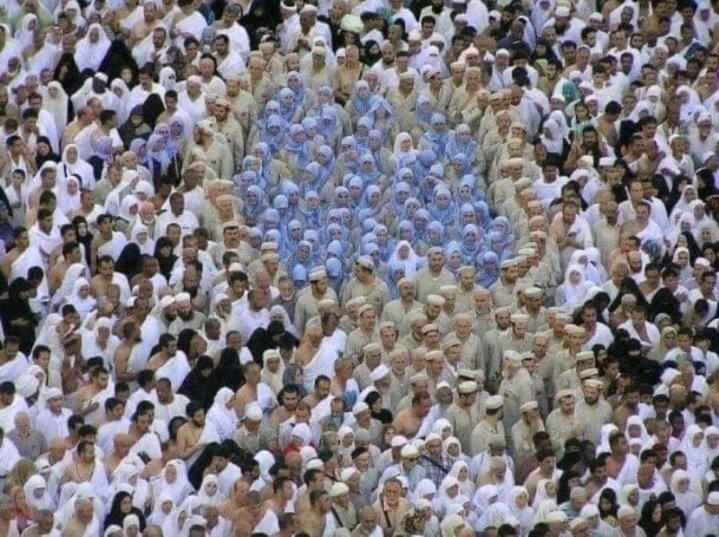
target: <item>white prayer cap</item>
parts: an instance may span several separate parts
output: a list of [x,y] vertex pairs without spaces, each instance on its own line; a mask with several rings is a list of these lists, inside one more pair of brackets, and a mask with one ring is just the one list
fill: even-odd
[[546,516],[545,521],[547,523],[563,523],[567,518],[566,514],[561,511],[552,511]]
[[356,415],[360,413],[370,409],[368,404],[362,401],[360,401],[355,404],[352,411],[354,415]]
[[63,397],[63,393],[62,390],[56,387],[52,387],[47,390],[45,395],[45,399],[49,401],[49,400]]
[[189,293],[185,292],[180,292],[182,293],[178,293],[175,297],[177,303],[184,303],[191,302],[191,297]]
[[340,496],[349,492],[349,487],[345,483],[339,482],[335,482],[332,486],[330,490],[330,497],[334,498]]
[[525,412],[535,409],[539,408],[537,401],[529,401],[520,406],[520,412],[524,413]]
[[622,519],[631,516],[636,516],[636,512],[634,508],[628,505],[624,505],[619,508],[617,515],[617,519],[621,520]]
[[341,481],[346,482],[350,479],[352,478],[352,476],[356,474],[360,474],[359,470],[352,466],[352,467],[345,468],[341,471],[340,476]]
[[261,421],[263,413],[260,407],[257,403],[250,403],[245,410],[245,419],[253,421]]
[[710,493],[709,492],[706,503],[709,505],[715,506],[719,506],[719,491],[714,491]]
[[504,398],[500,395],[493,395],[488,398],[485,404],[485,407],[490,410],[494,410],[498,409],[504,405]]
[[407,438],[405,436],[401,435],[397,435],[392,438],[391,443],[391,447],[394,448],[398,448],[403,446],[407,444],[408,442]]
[[401,451],[401,458],[414,458],[420,456],[419,450],[414,445],[410,444],[406,444]]
[[161,308],[164,309],[176,303],[176,298],[170,295],[166,295],[161,299],[160,304]]
[[385,364],[381,364],[372,371],[370,373],[370,379],[374,382],[378,381],[387,376],[390,372],[389,368]]

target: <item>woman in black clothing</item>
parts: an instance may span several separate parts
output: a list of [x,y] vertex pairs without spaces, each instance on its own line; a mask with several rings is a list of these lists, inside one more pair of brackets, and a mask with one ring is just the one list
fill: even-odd
[[177,260],[177,256],[173,254],[173,246],[169,239],[165,236],[164,236],[157,239],[155,245],[154,256],[158,261],[160,273],[167,279],[169,280],[174,266]]
[[146,524],[145,517],[141,510],[132,505],[132,495],[125,491],[120,491],[114,496],[109,514],[105,517],[104,524],[105,529],[112,525],[116,525],[122,528],[125,517],[129,515],[133,515],[137,516],[140,523],[140,532],[144,531]]
[[77,216],[72,219],[72,223],[75,227],[77,231],[77,242],[81,243],[84,246],[87,266],[91,266],[92,246],[93,235],[90,233],[88,224],[86,220],[83,216]]
[[382,407],[382,397],[380,393],[376,391],[371,391],[364,399],[365,403],[370,407],[371,413],[373,418],[379,420],[383,425],[385,424],[392,423],[393,419],[392,413],[388,410]]
[[43,135],[37,138],[35,162],[38,170],[39,170],[45,162],[50,161],[57,163],[61,160],[60,156],[54,153],[53,154],[52,146],[49,139]]
[[53,78],[61,84],[67,95],[73,95],[83,85],[83,80],[72,53],[66,52],[60,58],[54,72]]
[[663,519],[661,506],[657,500],[649,499],[642,508],[639,525],[647,535],[657,535],[663,526]]
[[124,274],[127,278],[130,283],[133,277],[142,272],[143,257],[139,247],[136,243],[128,243],[121,252],[115,264],[115,271]]
[[20,349],[24,354],[29,355],[35,342],[35,329],[37,325],[37,319],[29,304],[29,294],[32,290],[32,286],[29,281],[24,278],[17,278],[11,282],[8,291],[8,297],[0,302],[0,317],[5,336],[13,336],[19,339]]
[[219,362],[212,374],[215,393],[221,388],[226,387],[236,392],[244,382],[244,377],[240,363],[238,351],[231,347],[227,347],[221,352]]
[[213,389],[210,377],[213,370],[213,364],[212,359],[208,356],[200,356],[197,361],[194,368],[188,374],[177,392],[186,396],[191,400],[200,402],[206,411],[212,405],[212,398]]

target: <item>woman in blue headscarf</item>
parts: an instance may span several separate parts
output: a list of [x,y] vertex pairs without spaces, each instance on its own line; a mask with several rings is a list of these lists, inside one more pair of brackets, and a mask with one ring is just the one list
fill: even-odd
[[429,210],[422,208],[416,210],[412,219],[412,224],[413,222],[415,236],[417,239],[426,243],[428,242],[427,235],[427,227],[431,218]]
[[335,187],[332,195],[332,209],[337,209],[346,208],[350,206],[350,196],[349,189],[342,185],[338,185],[340,186]]
[[459,269],[461,268],[463,264],[460,246],[457,242],[453,241],[447,245],[444,252],[445,256],[445,268],[457,278]]
[[278,100],[280,104],[280,116],[289,124],[297,123],[302,119],[304,111],[302,107],[296,102],[293,91],[289,88],[285,87],[278,92]]
[[490,213],[488,204],[483,200],[481,201],[477,201],[474,206],[477,216],[478,221],[478,225],[486,232],[491,229],[492,219]]
[[328,258],[325,262],[325,266],[327,274],[328,283],[329,287],[333,289],[338,296],[340,295],[341,289],[344,282],[345,268],[341,260],[334,258]]
[[306,222],[307,228],[312,229],[320,229],[323,224],[323,216],[320,204],[320,195],[315,191],[307,191],[304,196],[304,202],[300,210]]
[[349,201],[348,208],[354,211],[361,209],[362,199],[364,191],[364,182],[358,175],[348,175],[347,180],[346,187],[349,193]]
[[130,149],[137,157],[138,164],[147,167],[148,163],[147,147],[147,143],[145,139],[141,138],[136,138],[131,141],[130,145]]
[[438,220],[434,220],[427,225],[427,239],[428,247],[436,247],[436,246],[444,248],[445,242],[445,232],[444,227]]
[[304,85],[304,81],[302,75],[296,71],[290,71],[287,75],[287,86],[293,93],[295,103],[296,103],[306,111],[311,98]]
[[471,224],[467,224],[463,226],[461,234],[461,241],[459,244],[459,249],[463,259],[463,264],[468,265],[473,264],[477,257],[483,249],[483,239],[484,235],[478,226]]
[[299,191],[299,187],[294,182],[287,180],[281,182],[280,189],[281,193],[288,199],[288,205],[287,212],[290,220],[294,219],[298,219],[303,222],[305,221],[301,214],[300,210],[302,197]]
[[382,200],[381,188],[377,185],[369,185],[366,189],[363,197],[362,218],[373,218],[379,222],[384,222],[389,219],[389,215]]
[[258,174],[261,183],[264,183],[265,188],[270,196],[274,196],[277,192],[281,178],[291,176],[290,172],[280,160],[274,158],[269,145],[263,142],[259,142],[254,147],[254,154],[260,161],[261,165]]
[[394,240],[390,238],[388,227],[383,224],[379,224],[373,229],[373,233],[377,236],[377,243],[382,261],[387,262],[393,251],[395,242]]
[[373,237],[371,242],[364,243],[361,250],[361,255],[370,257],[374,264],[374,272],[381,280],[386,281],[388,278],[388,267],[386,263],[382,262],[379,253],[379,248],[375,241],[377,237]]
[[362,154],[368,151],[369,138],[369,134],[371,127],[371,120],[366,116],[359,119],[353,135],[356,141],[358,151]]
[[477,259],[477,274],[475,280],[478,284],[487,289],[497,281],[500,275],[500,260],[496,253],[491,250],[479,255]]
[[438,157],[434,150],[430,149],[425,149],[420,151],[416,160],[410,167],[412,170],[418,184],[424,179],[429,172],[432,166],[436,164],[438,160]]
[[279,230],[280,221],[280,217],[278,211],[270,207],[266,209],[261,218],[261,222],[259,226],[262,232],[263,236],[270,230]]
[[414,124],[410,132],[415,145],[419,145],[421,139],[423,134],[431,129],[431,125],[432,117],[435,112],[435,107],[430,97],[426,94],[422,93],[417,98],[414,117]]
[[298,219],[293,219],[288,224],[285,232],[283,236],[283,250],[281,253],[281,258],[286,258],[298,248],[300,242],[303,240],[304,230],[302,223]]
[[440,113],[434,113],[432,116],[430,129],[424,132],[418,145],[418,150],[428,149],[432,149],[440,160],[444,159],[446,154],[446,148],[449,138],[449,134],[446,117]]
[[313,257],[312,247],[309,241],[302,240],[298,243],[297,247],[288,257],[285,262],[285,266],[292,267],[301,266],[309,273],[315,264]]
[[372,94],[368,83],[364,80],[360,80],[356,82],[349,100],[347,101],[346,109],[350,117],[352,124],[355,125],[360,118],[368,114],[374,105],[377,97]]
[[515,241],[515,236],[512,230],[509,220],[503,216],[498,216],[493,221],[491,227],[492,231],[496,232],[501,234],[505,248],[512,249]]
[[384,187],[386,182],[385,178],[378,169],[375,161],[373,157],[370,153],[364,153],[359,160],[359,167],[356,173],[356,175],[362,179],[365,189],[368,185],[372,184]]
[[334,149],[337,150],[342,134],[342,129],[337,110],[333,107],[327,106],[323,108],[319,117],[317,128],[317,133],[323,138],[325,143],[329,145]]
[[256,226],[259,222],[261,216],[267,208],[266,196],[262,188],[256,185],[253,185],[248,188],[242,212],[246,225],[251,226]]
[[335,184],[341,184],[343,179],[348,173],[355,174],[359,167],[359,155],[357,143],[353,135],[342,138],[340,146],[340,151],[336,159],[335,170],[333,174],[333,179]]
[[303,236],[303,240],[309,242],[312,248],[312,259],[315,265],[323,263],[324,259],[323,260],[322,246],[320,240],[320,236],[319,232],[315,229],[306,229]]
[[171,160],[165,149],[165,142],[163,137],[158,134],[152,134],[149,138],[147,144],[147,158],[146,167],[150,170],[155,187],[159,186],[161,178],[165,176],[168,172]]
[[413,197],[410,197],[405,200],[404,208],[401,214],[401,218],[404,220],[412,221],[417,210],[419,210],[422,206],[418,199]]
[[289,130],[289,134],[285,139],[279,155],[280,160],[285,163],[290,170],[295,170],[296,172],[305,168],[310,160],[311,144],[307,140],[305,130],[300,124],[293,124]]
[[335,156],[332,148],[328,145],[323,145],[318,148],[316,158],[319,165],[319,176],[318,180],[324,187],[332,176],[335,164]]
[[323,229],[324,236],[323,239],[328,245],[336,240],[341,245],[343,254],[346,253],[350,245],[349,234],[345,234],[345,231],[340,223],[331,223]]
[[446,149],[446,153],[453,156],[459,154],[466,155],[469,166],[472,167],[476,164],[476,153],[478,145],[477,141],[473,139],[470,127],[464,123],[457,126],[455,130],[450,133]]
[[411,196],[411,185],[404,181],[397,181],[391,189],[387,191],[390,197],[386,202],[389,211],[393,216],[394,218],[398,218],[403,214],[406,200]]
[[391,151],[383,144],[383,137],[380,131],[376,129],[369,130],[368,141],[368,146],[367,150],[374,158],[381,173],[386,176],[390,176],[394,171],[394,164]]
[[459,153],[452,155],[447,152],[449,166],[447,172],[447,182],[450,184],[457,184],[461,178],[467,175],[473,175],[473,170],[467,156],[463,153]]
[[495,253],[499,259],[500,263],[505,260],[510,258],[512,256],[512,252],[511,248],[506,246],[505,243],[504,238],[501,233],[492,230],[487,236],[486,242],[489,250]]
[[366,117],[370,120],[370,128],[378,130],[383,136],[382,145],[388,145],[391,139],[392,141],[399,132],[394,112],[391,105],[384,98],[377,98]]
[[427,207],[432,218],[440,222],[446,229],[447,235],[452,235],[453,229],[457,224],[457,218],[458,214],[457,207],[453,201],[450,190],[442,184],[439,184],[434,187],[434,195],[432,200]]
[[389,289],[390,300],[395,300],[399,298],[399,291],[398,284],[400,280],[406,277],[404,265],[397,261],[390,260],[387,264],[388,266],[388,277],[386,281]]
[[405,241],[409,242],[415,252],[421,255],[421,252],[418,252],[418,243],[415,236],[414,231],[414,226],[410,220],[403,220],[399,222],[397,231],[398,241]]
[[468,174],[461,177],[455,187],[455,193],[457,197],[457,202],[460,206],[466,204],[474,205],[476,198],[475,200],[476,181],[473,175]]
[[310,190],[318,193],[322,191],[324,184],[321,184],[320,177],[320,165],[316,162],[309,162],[303,170],[299,171],[300,175],[300,184],[299,182],[300,194],[304,197]]
[[267,118],[263,125],[259,125],[259,132],[258,141],[266,143],[273,153],[278,153],[283,145],[284,139],[289,130],[289,125],[281,116],[274,114]]

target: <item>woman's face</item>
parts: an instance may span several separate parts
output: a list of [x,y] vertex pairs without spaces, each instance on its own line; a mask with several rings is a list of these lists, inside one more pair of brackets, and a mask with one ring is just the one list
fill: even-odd
[[456,251],[454,251],[450,256],[449,261],[448,263],[450,267],[454,269],[458,269],[462,264],[462,258],[460,253]]
[[460,485],[456,484],[447,489],[446,493],[449,498],[455,498],[459,493],[459,486]]
[[631,490],[627,497],[628,500],[631,505],[637,505],[639,501],[639,493],[637,488]]
[[41,155],[42,156],[47,156],[50,152],[50,148],[48,144],[43,141],[44,142],[39,142],[37,145],[37,153]]
[[170,484],[174,483],[177,479],[177,471],[174,465],[168,465],[165,470],[165,480]]
[[131,117],[131,124],[136,128],[143,124],[143,119],[142,115],[136,114],[132,114]]
[[463,467],[459,470],[458,475],[458,480],[460,481],[466,481],[469,475],[467,467]]
[[581,281],[581,274],[577,271],[571,271],[569,277],[570,283],[573,285],[578,285]]
[[528,499],[527,495],[523,492],[519,494],[518,494],[515,499],[515,503],[518,508],[522,509],[528,505]]
[[679,492],[684,493],[688,491],[690,482],[689,479],[683,479],[678,482],[678,483],[677,487]]
[[173,503],[171,500],[167,500],[161,504],[161,507],[162,511],[165,515],[169,515],[171,512],[173,507]]
[[129,496],[125,496],[121,501],[120,506],[120,510],[124,513],[128,513],[131,511],[132,505],[132,498]]
[[218,487],[216,482],[212,481],[206,483],[204,488],[205,492],[208,496],[214,496],[217,491]]
[[381,411],[382,409],[383,402],[381,397],[379,397],[370,407],[372,412],[377,413]]
[[69,180],[66,187],[67,189],[67,193],[72,196],[72,195],[76,195],[79,191],[79,186],[78,182],[74,180]]
[[370,95],[370,91],[368,87],[364,85],[357,88],[357,94],[359,98],[363,99],[367,99]]

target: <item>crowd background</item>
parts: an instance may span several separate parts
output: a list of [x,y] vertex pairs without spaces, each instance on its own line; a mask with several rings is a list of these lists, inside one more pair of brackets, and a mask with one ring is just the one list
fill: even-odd
[[189,0],[3,0],[0,11],[0,535],[29,537],[436,536],[709,537],[719,535],[719,150],[719,3],[689,0],[517,0],[211,1]]

